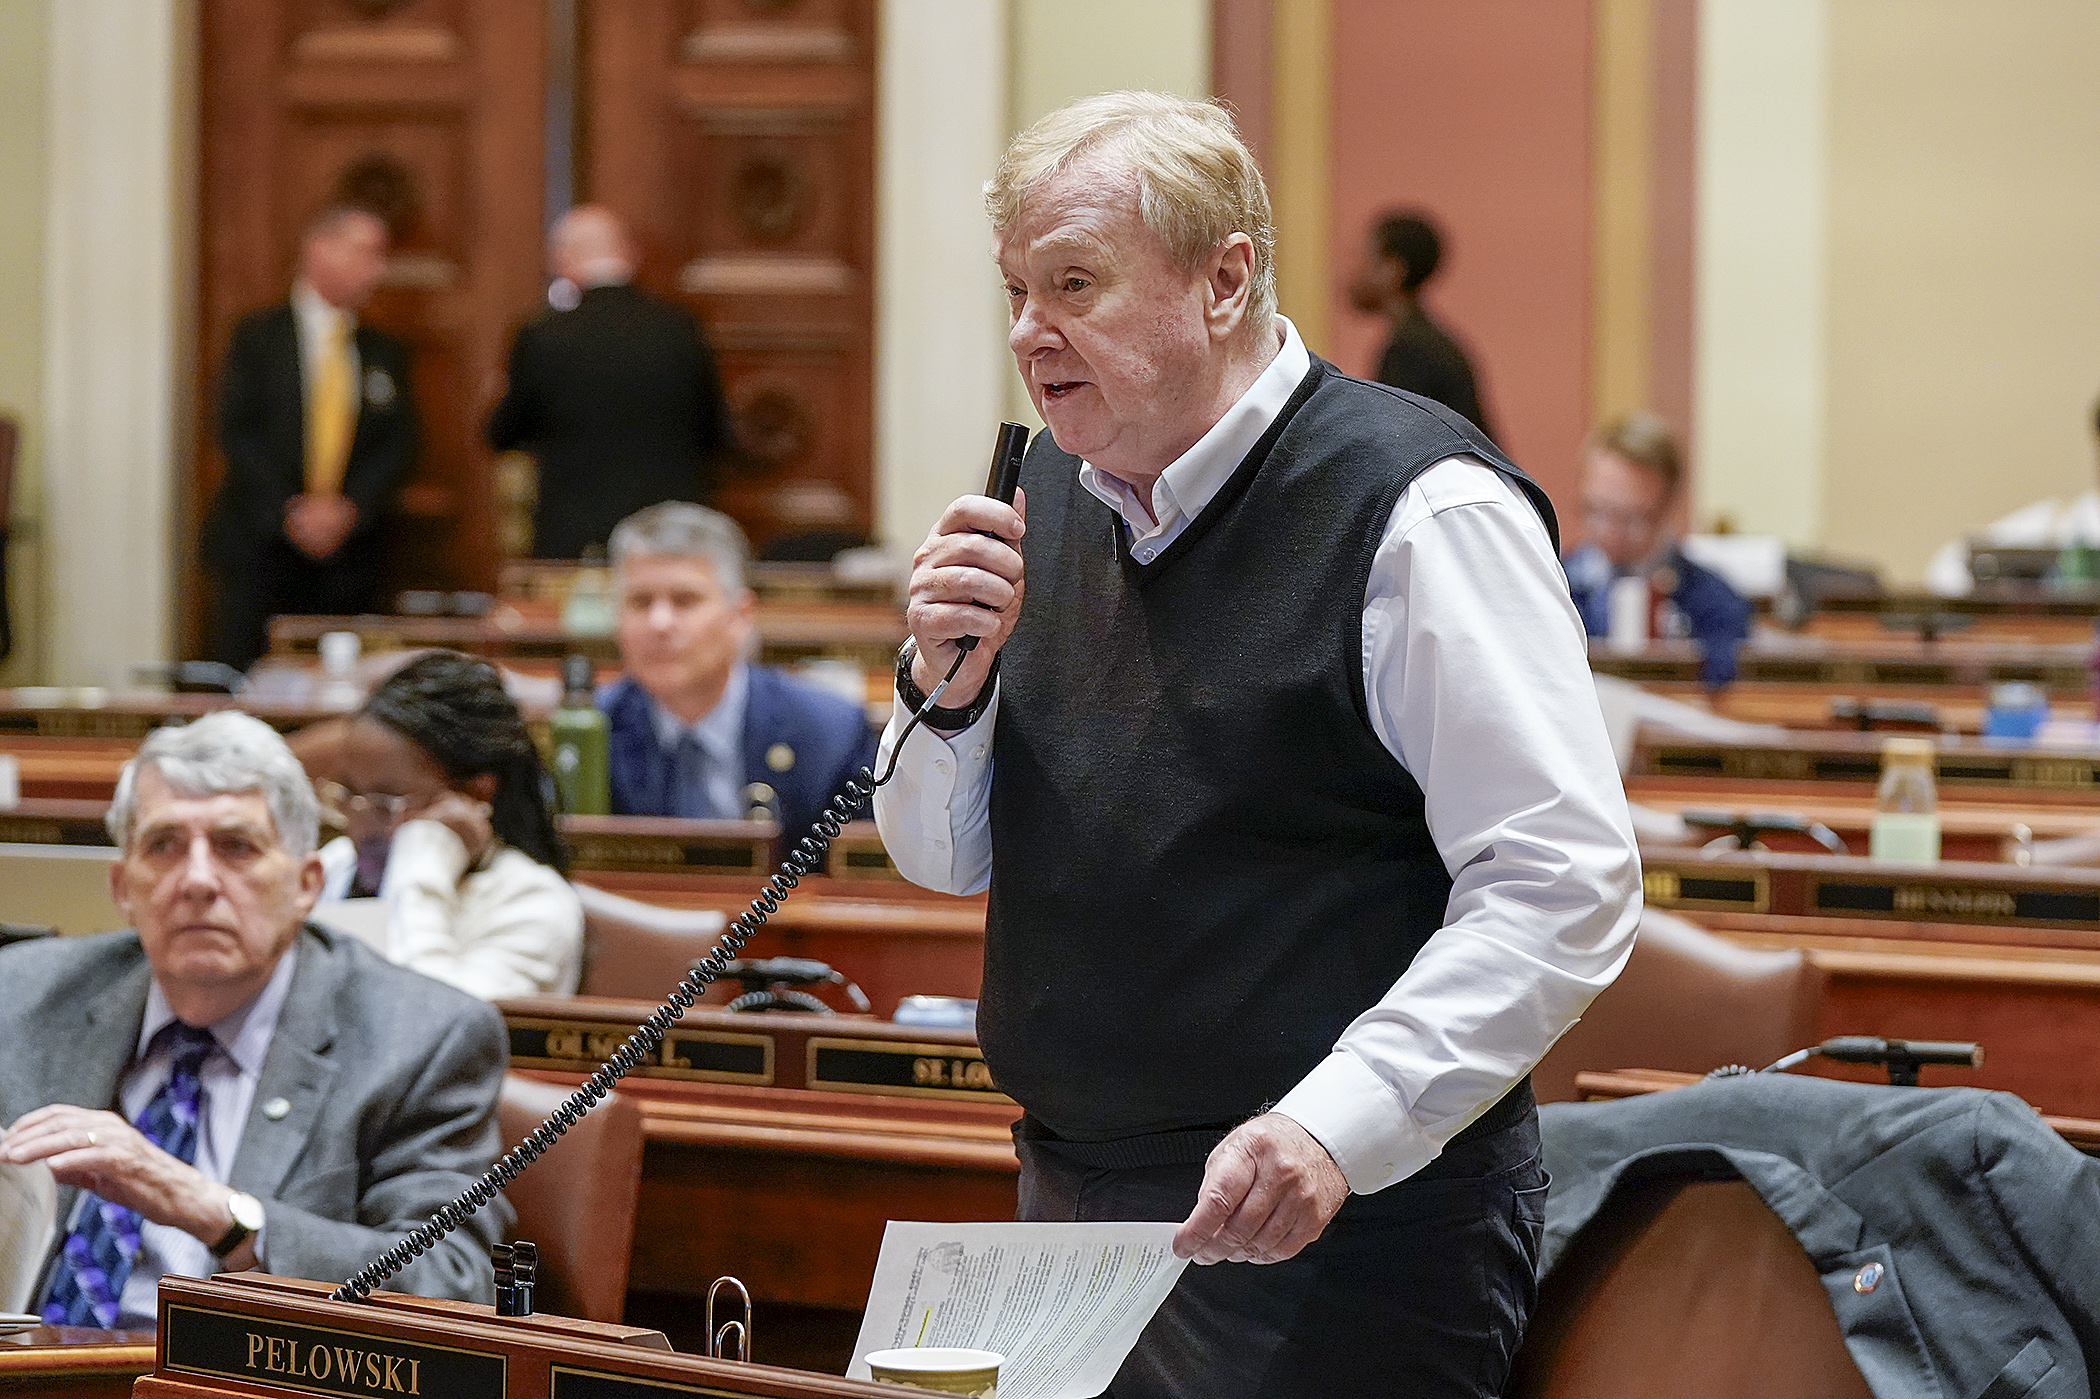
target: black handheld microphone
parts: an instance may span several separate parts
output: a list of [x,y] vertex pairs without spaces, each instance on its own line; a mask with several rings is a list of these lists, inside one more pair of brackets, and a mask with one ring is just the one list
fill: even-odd
[[[1018,488],[1020,472],[1029,439],[1028,429],[1024,425],[1004,421],[999,429],[989,469],[985,494],[1007,504],[1012,504]],[[961,652],[973,651],[979,639],[972,634],[957,639],[956,645]]]

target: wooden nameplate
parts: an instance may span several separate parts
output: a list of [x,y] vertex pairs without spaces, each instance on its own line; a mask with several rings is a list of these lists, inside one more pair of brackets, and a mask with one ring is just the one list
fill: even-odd
[[329,1301],[332,1285],[243,1273],[201,1281],[167,1277],[161,1284],[156,1369],[135,1385],[137,1399],[185,1399],[225,1395],[354,1397],[435,1396],[445,1399],[665,1399],[695,1395],[734,1399],[845,1399],[894,1393],[873,1385],[769,1366],[706,1359],[672,1353],[659,1332],[558,1317],[498,1318],[489,1307],[380,1292],[362,1304]]

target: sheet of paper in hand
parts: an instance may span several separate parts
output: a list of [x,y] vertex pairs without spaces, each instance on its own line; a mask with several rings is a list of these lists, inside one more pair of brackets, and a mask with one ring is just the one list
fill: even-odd
[[19,1165],[0,1163],[0,1312],[28,1312],[42,1263],[50,1249],[56,1229],[56,1187],[50,1169],[40,1161]]
[[1106,1388],[1187,1264],[1172,1252],[1175,1223],[924,1223],[891,1221],[887,1227],[848,1378],[869,1379],[866,1357],[870,1352],[914,1346],[976,1348],[1005,1356],[997,1381],[1000,1399],[1088,1399]]

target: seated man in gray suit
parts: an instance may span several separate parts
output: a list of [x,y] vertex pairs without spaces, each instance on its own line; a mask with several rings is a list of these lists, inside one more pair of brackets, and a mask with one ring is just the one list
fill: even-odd
[[[0,952],[0,1124],[0,1161],[47,1163],[60,1185],[57,1239],[35,1302],[49,1324],[151,1327],[159,1277],[249,1269],[332,1282],[345,1279],[464,1189],[498,1152],[494,1105],[506,1061],[503,1025],[493,1008],[304,921],[321,888],[316,801],[298,762],[275,732],[249,716],[224,712],[151,734],[122,774],[107,822],[122,854],[112,867],[111,894],[136,931],[35,941]],[[493,1294],[487,1254],[512,1219],[499,1198],[388,1285],[424,1295],[486,1300]]]

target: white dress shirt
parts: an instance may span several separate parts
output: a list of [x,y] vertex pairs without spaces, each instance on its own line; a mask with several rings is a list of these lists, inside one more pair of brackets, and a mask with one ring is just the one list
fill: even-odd
[[301,278],[295,281],[290,300],[294,312],[296,336],[300,352],[303,404],[311,402],[331,332],[340,325],[349,367],[351,430],[353,434],[364,396],[355,332],[358,321],[354,313],[334,307]]
[[[297,957],[296,942],[281,958],[266,986],[245,1006],[208,1027],[219,1045],[200,1066],[200,1110],[193,1166],[207,1178],[224,1184],[229,1178],[266,1055],[293,978]],[[221,1270],[208,1245],[180,1229],[142,1221],[140,1249],[119,1299],[119,1328],[148,1330],[157,1323],[157,1290],[162,1274],[203,1278]],[[135,1121],[165,1084],[171,1074],[171,1054],[164,1046],[147,1053],[155,1035],[175,1019],[156,977],[151,985],[132,1064],[119,1080],[118,1109],[126,1121]],[[78,1227],[89,1195],[82,1191],[67,1231]],[[265,1268],[265,1241],[260,1232],[253,1237],[259,1266]]]
[[1945,543],[1928,562],[1925,579],[1928,590],[1942,596],[1966,596],[1975,586],[1968,566],[1969,538],[2004,548],[2062,548],[2075,545],[2100,546],[2100,490],[2089,490],[2068,500],[2047,499],[2020,508],[1966,537]]
[[[1364,684],[1373,731],[1423,788],[1428,827],[1453,881],[1444,922],[1391,989],[1347,1028],[1332,1052],[1275,1106],[1321,1140],[1356,1192],[1375,1191],[1415,1173],[1528,1072],[1624,964],[1640,913],[1639,868],[1625,798],[1590,676],[1586,639],[1546,531],[1533,506],[1502,474],[1463,455],[1433,464],[1398,499],[1369,569],[1362,623]],[[975,892],[989,885],[991,755],[998,696],[978,724],[945,740],[919,727],[905,746],[895,778],[875,794],[876,816],[892,860],[914,883],[951,892]],[[1149,564],[1207,505],[1279,412],[1311,364],[1294,327],[1279,317],[1284,342],[1274,361],[1216,426],[1164,472],[1153,490],[1154,524],[1127,483],[1083,463],[1079,480],[1121,515],[1135,561]],[[900,702],[881,743],[880,772],[909,713]]]
[[348,930],[390,961],[489,1001],[534,994],[574,995],[579,984],[584,918],[580,897],[559,872],[516,849],[497,844],[483,868],[473,870],[461,837],[438,821],[417,819],[404,822],[394,833],[376,899],[348,898],[356,871],[357,851],[348,837],[339,837],[321,848],[325,882],[316,920]]

